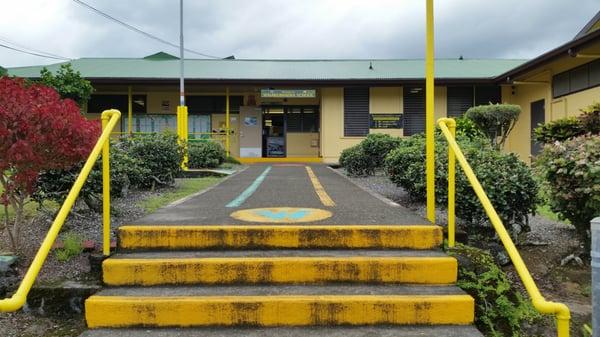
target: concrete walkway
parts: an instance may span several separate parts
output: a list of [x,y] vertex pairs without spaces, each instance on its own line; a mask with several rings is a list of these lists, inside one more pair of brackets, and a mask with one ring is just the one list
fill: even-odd
[[[377,197],[357,186],[347,179],[325,165],[274,164],[272,165],[253,165],[239,173],[230,177],[211,189],[177,204],[163,208],[152,214],[138,220],[132,224],[198,225],[247,224],[261,224],[281,222],[279,218],[288,216],[301,222],[316,224],[349,225],[349,224],[428,225],[428,221],[403,207]],[[249,222],[231,217],[235,211],[278,207],[299,208],[295,210],[263,210],[264,222]],[[319,220],[310,220],[310,215],[306,216],[306,221],[301,220],[305,208],[317,209],[332,213],[330,217]]]

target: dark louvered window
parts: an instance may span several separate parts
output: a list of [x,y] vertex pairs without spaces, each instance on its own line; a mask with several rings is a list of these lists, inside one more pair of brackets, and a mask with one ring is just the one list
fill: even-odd
[[458,87],[447,87],[447,113],[448,117],[461,117],[469,108],[473,106],[473,100],[474,102],[473,93],[473,86],[460,86]]
[[501,91],[500,86],[475,86],[474,93],[475,91],[475,106],[482,105],[501,103]]
[[404,87],[404,135],[408,136],[424,132],[425,130],[425,87]]
[[572,69],[565,72],[554,75],[552,79],[552,88],[553,98],[555,98],[573,93],[595,87],[600,85],[600,60],[596,60]]
[[344,136],[366,136],[369,132],[369,87],[364,88],[344,88]]

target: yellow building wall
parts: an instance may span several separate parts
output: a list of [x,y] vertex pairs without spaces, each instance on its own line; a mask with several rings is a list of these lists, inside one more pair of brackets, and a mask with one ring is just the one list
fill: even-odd
[[288,132],[286,135],[286,147],[287,157],[319,157],[319,133],[296,133]]
[[[403,113],[403,91],[402,87],[370,87],[370,93],[369,108],[371,114],[399,114]],[[403,136],[403,129],[370,129],[368,133],[376,133],[387,134],[392,136],[401,137]]]
[[545,122],[551,121],[570,116],[577,116],[581,114],[580,110],[596,102],[600,102],[600,87],[593,88],[556,98],[552,98],[552,78],[554,74],[569,70],[586,62],[586,59],[566,57],[547,64],[546,66],[535,69],[515,80],[529,83],[502,87],[502,102],[520,105],[522,110],[521,114],[513,130],[507,140],[504,151],[516,153],[524,162],[531,163],[531,112],[530,107],[532,102],[545,99]]
[[365,137],[344,137],[343,132],[343,88],[322,88],[321,93],[321,150],[323,162],[328,163],[337,163],[340,154],[343,149],[350,147],[359,143]]
[[[356,145],[366,137],[345,137],[343,134],[344,127],[343,114],[343,88],[325,88],[321,90],[321,145],[323,161],[326,163],[337,163],[339,156],[344,149]],[[381,113],[404,113],[403,106],[403,87],[370,87],[370,113],[374,114]],[[445,86],[436,86],[434,107],[436,120],[447,116],[447,91]],[[370,129],[369,133],[382,133],[400,137],[403,136],[403,129]]]

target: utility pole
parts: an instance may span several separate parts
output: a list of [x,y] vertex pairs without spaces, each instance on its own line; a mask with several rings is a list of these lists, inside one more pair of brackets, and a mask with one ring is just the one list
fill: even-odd
[[181,164],[182,170],[187,170],[188,158],[187,144],[188,140],[188,110],[185,104],[184,72],[184,48],[183,25],[183,0],[180,0],[180,56],[179,60],[180,64],[180,101],[177,110],[177,124],[178,138],[180,145],[185,147],[183,159]]

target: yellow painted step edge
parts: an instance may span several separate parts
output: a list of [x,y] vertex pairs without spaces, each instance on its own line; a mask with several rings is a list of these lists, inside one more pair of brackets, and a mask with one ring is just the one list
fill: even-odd
[[308,296],[283,296],[148,297],[92,296],[85,301],[87,325],[91,328],[136,326],[160,327],[175,326],[181,327],[198,326],[231,326],[235,325],[266,326],[348,325],[399,324],[422,324],[426,325],[441,324],[463,325],[472,324],[474,319],[474,301],[469,295],[408,296],[404,295],[330,295]]
[[108,259],[103,262],[103,272],[104,282],[109,285],[133,285],[188,284],[282,283],[326,282],[363,282],[386,283],[449,284],[456,282],[457,274],[457,260],[451,257],[372,257],[252,257],[206,258],[148,259]]
[[126,249],[197,249],[220,248],[247,248],[251,247],[260,248],[397,248],[430,249],[441,245],[443,238],[442,228],[438,226],[426,225],[412,225],[408,226],[388,225],[329,225],[285,226],[269,225],[247,226],[240,225],[210,226],[141,226],[124,226],[119,229],[119,247]]

